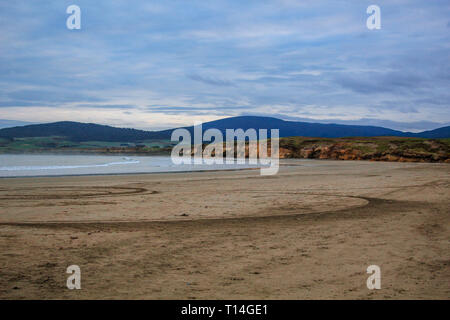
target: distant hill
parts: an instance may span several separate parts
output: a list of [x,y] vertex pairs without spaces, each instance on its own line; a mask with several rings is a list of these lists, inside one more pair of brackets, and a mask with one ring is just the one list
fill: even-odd
[[[204,130],[211,128],[216,128],[225,133],[225,129],[230,128],[241,128],[244,130],[251,128],[260,129],[280,129],[280,137],[298,136],[309,137],[320,137],[327,138],[361,136],[399,136],[404,134],[402,132],[385,128],[372,126],[359,126],[349,125],[327,124],[289,121],[269,117],[247,116],[239,116],[230,118],[222,119],[205,123],[202,125]],[[193,132],[193,127],[186,127],[189,131]]]
[[[246,116],[239,116],[203,123],[203,131],[213,127],[220,130],[225,134],[225,129],[234,129],[241,128],[245,130],[250,128],[259,129],[280,129],[280,137],[285,137],[296,136],[326,138],[353,137],[393,136],[402,137],[443,138],[450,138],[450,126],[419,133],[407,133],[382,127],[353,125],[327,124],[287,121],[275,118],[268,117]],[[73,141],[97,141],[132,142],[154,139],[170,139],[173,129],[161,131],[148,131],[124,128],[117,128],[109,126],[90,123],[82,123],[76,122],[65,121],[53,123],[30,125],[0,129],[0,137],[7,138],[43,137],[54,136],[61,136]],[[193,133],[193,126],[185,128]]]
[[[295,136],[325,138],[358,137],[391,136],[402,137],[444,138],[450,138],[450,126],[445,127],[419,133],[411,133],[375,126],[348,125],[334,124],[328,124],[288,121],[270,117],[248,116],[239,116],[202,123],[203,131],[211,128],[215,128],[221,130],[225,137],[225,129],[230,128],[230,129],[239,128],[246,130],[250,128],[259,129],[280,129],[280,137],[291,137]],[[169,137],[173,129],[159,132]],[[193,134],[194,126],[184,127]]]
[[123,128],[119,128],[103,125],[88,123],[82,123],[76,122],[64,121],[45,124],[28,125],[24,126],[0,129],[0,137],[7,138],[43,137],[54,136],[59,136],[66,137],[72,141],[110,141],[115,142],[128,141],[132,142],[149,139],[159,139],[162,135],[157,132],[146,131],[142,130]]
[[434,139],[439,138],[449,138],[450,136],[450,126],[446,126],[446,127],[439,128],[432,130],[428,131],[424,131],[420,133],[413,134],[411,135],[415,137],[428,138]]

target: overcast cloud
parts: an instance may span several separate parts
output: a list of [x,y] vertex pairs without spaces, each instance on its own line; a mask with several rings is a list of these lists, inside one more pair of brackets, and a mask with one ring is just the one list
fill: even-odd
[[[449,0],[329,1],[313,0],[179,1],[72,0],[36,1],[0,1],[0,119],[35,122],[70,120],[152,129],[191,124],[195,120],[205,121],[245,114],[273,115],[279,118],[375,124],[406,130],[430,129],[450,123],[450,4]],[[373,3],[381,6],[382,30],[368,30],[366,26],[366,8]],[[73,3],[81,7],[82,14],[81,30],[67,30],[66,25],[66,8]]]

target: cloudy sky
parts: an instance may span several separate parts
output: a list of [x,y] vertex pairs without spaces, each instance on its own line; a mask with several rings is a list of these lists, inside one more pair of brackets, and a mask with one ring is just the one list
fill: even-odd
[[[290,120],[300,120],[383,125],[404,130],[423,130],[448,125],[450,119],[450,0],[374,0],[334,1],[308,0],[224,0],[220,1],[170,0],[137,1],[85,0],[7,1],[0,0],[0,119],[36,122],[70,120],[149,129],[160,129],[238,115],[268,115]],[[81,30],[68,30],[66,26],[66,7],[76,3],[81,9]],[[381,30],[368,30],[366,9],[371,3],[381,7]]]

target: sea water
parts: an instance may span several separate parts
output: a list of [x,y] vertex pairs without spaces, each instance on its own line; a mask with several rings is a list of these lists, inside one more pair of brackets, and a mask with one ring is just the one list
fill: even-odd
[[61,175],[84,175],[107,174],[146,173],[165,172],[188,171],[240,169],[254,167],[258,167],[256,165],[242,164],[220,164],[208,165],[204,164],[190,165],[186,164],[178,165],[173,164],[170,156],[134,156],[112,155],[53,155],[49,154],[43,155],[29,155],[25,154],[15,155],[4,154],[0,156],[0,177],[50,176]]

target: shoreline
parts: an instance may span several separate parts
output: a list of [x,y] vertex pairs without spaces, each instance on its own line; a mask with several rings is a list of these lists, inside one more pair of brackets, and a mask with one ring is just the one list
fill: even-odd
[[[245,168],[223,169],[210,169],[188,170],[175,171],[135,172],[111,173],[101,173],[79,174],[66,174],[44,175],[11,176],[0,176],[0,181],[4,179],[49,178],[79,177],[93,177],[97,176],[101,177],[108,176],[128,176],[167,174],[201,173],[204,172],[222,172],[245,171],[261,170],[260,166],[255,168]],[[293,158],[280,159],[279,167],[293,167],[300,166],[304,167],[304,165],[296,164],[291,164],[281,163],[281,160],[301,161],[336,162],[350,162],[373,163],[402,163],[417,164],[440,165],[448,165],[448,162],[401,162],[395,161],[373,160],[346,160],[324,159],[315,159]]]
[[238,168],[234,169],[212,169],[194,170],[172,171],[145,172],[116,173],[103,173],[81,174],[73,174],[51,175],[46,175],[24,176],[0,176],[0,179],[16,179],[25,178],[23,179],[30,178],[51,178],[56,177],[54,178],[63,177],[81,177],[104,176],[124,176],[131,175],[129,176],[142,175],[169,174],[197,173],[204,172],[218,172],[239,171],[254,170],[258,170],[261,168]]
[[[222,172],[245,171],[261,170],[261,166],[256,168],[246,168],[224,169],[207,169],[193,170],[171,171],[145,172],[103,173],[81,174],[68,174],[46,175],[13,176],[0,176],[0,180],[6,179],[47,178],[80,177],[105,176],[128,176],[126,175],[135,176],[141,175],[174,174],[192,173],[213,172]],[[293,158],[289,158],[285,159],[279,159],[282,160],[307,161],[334,162],[350,162],[373,163],[404,163],[417,164],[440,165],[449,165],[450,163],[446,162],[404,162],[392,161],[370,160],[346,160],[324,159],[315,159]],[[289,167],[304,166],[299,164],[284,164],[280,162],[279,167]]]

